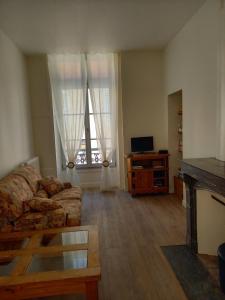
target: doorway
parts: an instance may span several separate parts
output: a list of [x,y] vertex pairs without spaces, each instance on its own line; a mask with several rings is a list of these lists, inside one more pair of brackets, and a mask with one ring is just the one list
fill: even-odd
[[176,193],[181,202],[183,198],[183,185],[182,181],[180,177],[181,161],[183,158],[183,117],[182,94],[182,89],[168,96],[168,148],[170,156],[169,184],[169,189],[170,193]]

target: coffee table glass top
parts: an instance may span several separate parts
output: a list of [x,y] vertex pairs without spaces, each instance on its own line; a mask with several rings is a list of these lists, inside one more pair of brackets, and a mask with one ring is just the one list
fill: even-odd
[[43,243],[46,239],[50,241],[48,241],[47,246],[60,245],[82,244],[84,244],[88,243],[88,231],[77,231],[75,232],[66,232],[60,233],[53,235],[44,235],[43,238]]
[[37,231],[5,233],[1,234],[0,239],[0,243],[17,241],[27,241],[22,243],[20,247],[16,246],[5,250],[0,249],[0,299],[19,299],[36,298],[46,296],[59,295],[73,292],[87,295],[89,291],[88,287],[91,281],[91,290],[94,284],[94,294],[96,300],[97,291],[96,287],[101,274],[98,244],[98,230],[96,226],[75,226],[77,227],[54,228]]
[[[96,229],[92,229],[92,226],[85,226],[83,227],[73,227],[69,228],[44,230],[40,232],[34,232],[26,234],[24,232],[8,234],[13,236],[13,235],[21,237],[20,247],[12,248],[6,251],[0,251],[0,278],[6,276],[38,273],[42,272],[87,269],[93,266],[89,265],[89,255],[90,245],[95,248],[97,244],[94,243],[90,240],[95,240]],[[95,262],[95,258],[92,253],[90,257],[91,259],[93,255],[94,259],[90,260]],[[22,267],[18,266],[22,263]]]
[[20,257],[19,256],[12,258],[13,259],[6,261],[8,262],[3,263],[3,261],[0,265],[0,277],[3,276],[9,276],[14,269],[16,265],[19,261]]
[[59,253],[61,254],[57,253],[54,255],[43,255],[38,254],[33,256],[32,260],[27,270],[27,273],[39,272],[48,271],[60,271],[72,269],[78,269],[87,268],[87,250],[79,250],[77,251],[70,251]]
[[[41,254],[33,255],[32,260],[27,270],[28,273],[47,271],[60,270],[87,268],[87,250],[77,250],[75,251],[66,251],[58,253],[48,254]],[[48,247],[60,245],[65,246],[69,245],[88,244],[88,231],[77,231],[75,232],[64,232],[51,235],[43,235],[42,245],[45,247]]]

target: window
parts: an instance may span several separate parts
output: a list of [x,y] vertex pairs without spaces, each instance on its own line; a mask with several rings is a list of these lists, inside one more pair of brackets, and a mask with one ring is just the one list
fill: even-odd
[[84,124],[85,122],[85,127],[84,132],[82,137],[81,148],[78,154],[76,162],[77,166],[95,167],[100,165],[102,163],[102,159],[97,139],[96,128],[94,119],[94,115],[91,101],[89,88],[88,90],[86,106],[85,119]]
[[[76,163],[77,168],[87,167],[85,168],[92,167],[98,167],[102,164],[102,159],[100,151],[98,145],[94,115],[90,96],[90,92],[88,88],[86,104],[86,109],[84,117],[84,129],[80,149],[77,156]],[[70,107],[67,103],[73,99],[73,90],[63,90],[63,112],[64,122],[69,126],[73,126],[73,124],[70,124],[70,116],[74,114],[71,104]],[[66,166],[66,160],[63,154],[63,165]],[[72,142],[65,138],[66,140],[66,145]],[[108,102],[107,95],[105,96],[106,103]],[[81,116],[82,114],[75,114]]]
[[111,171],[108,167],[115,166],[117,154],[118,131],[117,104],[117,88],[118,84],[117,79],[117,55],[111,53],[97,54],[82,54],[48,55],[49,72],[51,83],[54,116],[54,120],[58,130],[56,137],[56,143],[59,135],[64,155],[60,157],[63,162],[63,166],[72,169],[75,167],[89,167],[104,166],[102,174],[106,180],[102,182],[102,187],[105,191],[112,182],[111,178]]

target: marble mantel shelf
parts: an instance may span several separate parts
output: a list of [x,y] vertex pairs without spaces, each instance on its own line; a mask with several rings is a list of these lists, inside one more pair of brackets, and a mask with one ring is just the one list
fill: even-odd
[[182,161],[182,173],[187,175],[194,179],[199,188],[205,188],[213,191],[225,196],[225,162],[218,160],[214,158],[198,158],[194,159],[186,159]]
[[195,159],[186,159],[182,161],[182,165],[181,170],[185,184],[186,188],[187,228],[187,233],[186,238],[188,246],[189,245],[193,252],[198,253],[197,234],[197,212],[196,193],[197,189],[204,189],[215,192],[225,197],[225,162],[220,161],[214,158],[197,158]]
[[187,159],[183,160],[184,163],[192,165],[192,166],[203,170],[214,175],[222,178],[225,179],[225,162],[223,161],[218,160],[214,158],[200,158],[196,159]]

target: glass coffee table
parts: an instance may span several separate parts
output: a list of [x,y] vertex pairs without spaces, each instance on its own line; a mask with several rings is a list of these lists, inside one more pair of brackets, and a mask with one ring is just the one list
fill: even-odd
[[9,243],[13,244],[13,240],[17,242],[18,248],[0,251],[0,299],[24,299],[76,293],[86,295],[86,299],[94,300],[98,299],[98,282],[100,279],[100,269],[98,241],[98,231],[96,226],[81,226],[79,227],[72,227],[48,229],[40,231],[1,233],[0,238],[0,243]]

